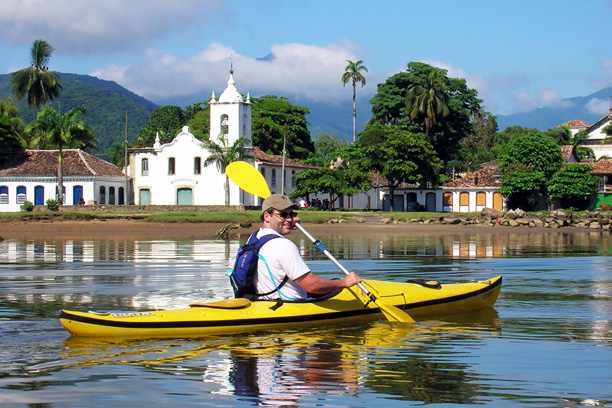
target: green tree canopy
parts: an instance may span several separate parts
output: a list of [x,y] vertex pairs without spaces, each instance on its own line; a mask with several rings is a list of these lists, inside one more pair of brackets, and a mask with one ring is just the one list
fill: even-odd
[[561,149],[556,140],[539,132],[532,132],[512,138],[500,150],[498,167],[502,175],[502,185],[499,190],[508,200],[509,208],[519,207],[526,210],[535,210],[543,207],[548,183],[552,176],[560,169],[563,158]]
[[316,135],[314,144],[315,146],[315,152],[307,161],[308,163],[322,167],[329,166],[330,160],[337,158],[336,152],[341,148],[345,147],[349,144],[347,141],[339,139],[338,136],[327,134]]
[[202,102],[186,107],[185,114],[188,119],[187,124],[190,128],[191,133],[198,139],[203,141],[205,140],[209,140],[210,132],[210,108],[207,102]]
[[588,207],[590,198],[592,195],[597,193],[600,178],[588,172],[593,171],[593,167],[589,165],[575,163],[571,164],[567,163],[563,168],[554,174],[551,179],[548,186],[548,194],[552,197],[560,199],[561,205],[565,208],[573,208],[583,210]]
[[329,194],[332,204],[342,195],[352,196],[362,192],[368,191],[371,187],[369,174],[355,167],[332,169],[328,166],[315,169],[305,170],[296,175],[295,180],[296,187],[291,197],[294,201],[300,197],[310,197],[311,194]]
[[282,155],[284,135],[286,131],[286,148],[287,156],[293,159],[306,160],[314,151],[314,145],[311,139],[305,115],[310,112],[307,108],[291,105],[287,98],[268,95],[258,98],[252,98],[252,133],[253,145],[258,147],[268,154]]
[[29,67],[16,71],[13,75],[10,83],[13,87],[13,92],[17,99],[22,99],[27,95],[28,104],[38,110],[42,105],[48,101],[52,101],[59,96],[60,90],[62,89],[60,77],[56,73],[49,71],[48,64],[49,60],[54,49],[50,44],[43,40],[38,39],[33,42],[30,52],[31,63]]
[[423,63],[413,62],[408,64],[407,71],[396,74],[387,79],[384,83],[378,84],[378,91],[371,100],[373,115],[369,123],[379,123],[385,125],[395,125],[415,133],[423,133],[427,131],[425,121],[416,117],[412,119],[409,112],[406,108],[406,103],[409,90],[420,86],[427,89],[428,78],[433,77],[438,84],[438,94],[444,99],[448,109],[448,115],[442,120],[438,120],[435,124],[431,123],[429,134],[433,148],[444,162],[450,162],[459,155],[458,145],[465,136],[472,133],[471,116],[481,111],[482,100],[477,97],[477,91],[467,87],[465,79],[449,78],[446,71]]
[[[426,139],[425,134],[416,134],[402,130],[395,126],[385,126],[378,124],[369,127],[363,132],[359,140],[359,145],[362,150],[362,157],[351,158],[351,163],[355,163],[362,169],[378,173],[386,179],[386,186],[389,190],[391,197],[393,197],[395,189],[403,182],[422,185],[436,187],[439,181],[439,174],[443,167],[443,163],[437,156],[431,145]],[[394,211],[392,199],[390,210]]]
[[143,127],[140,131],[136,140],[133,146],[140,147],[149,146],[154,143],[157,131],[159,132],[161,144],[168,143],[180,132],[183,126],[187,123],[187,119],[183,110],[177,106],[164,106],[154,110],[151,114],[149,121],[145,123]]
[[5,117],[0,116],[0,168],[8,167],[13,160],[12,159],[19,156],[24,152],[19,137],[15,134],[11,120]]

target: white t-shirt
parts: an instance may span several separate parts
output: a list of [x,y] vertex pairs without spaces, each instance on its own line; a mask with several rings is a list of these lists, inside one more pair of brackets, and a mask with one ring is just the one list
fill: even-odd
[[296,300],[308,298],[307,292],[296,283],[294,281],[311,271],[305,263],[301,256],[297,247],[294,243],[277,232],[268,228],[261,228],[257,233],[257,238],[270,234],[275,234],[282,238],[272,239],[262,246],[259,253],[260,257],[258,261],[258,272],[255,281],[258,293],[267,293],[272,291],[282,283],[286,275],[290,279],[277,291],[265,296],[259,297],[259,299],[276,299],[280,298],[290,300]]

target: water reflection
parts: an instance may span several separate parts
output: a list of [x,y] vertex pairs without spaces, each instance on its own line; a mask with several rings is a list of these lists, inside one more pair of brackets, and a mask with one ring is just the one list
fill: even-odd
[[[326,246],[338,259],[365,258],[386,258],[432,256],[448,257],[454,259],[475,259],[548,254],[612,254],[612,242],[610,235],[596,232],[489,233],[485,229],[483,233],[472,234],[422,235],[418,236],[390,235],[329,236]],[[0,263],[99,262],[128,261],[132,262],[231,261],[239,246],[247,239],[245,235],[239,239],[225,241],[213,239],[179,240],[64,240],[33,240],[25,241],[9,240],[0,242]],[[313,250],[311,243],[303,237],[291,236],[306,257],[311,255]]]
[[[323,241],[348,269],[355,269],[366,279],[402,280],[431,277],[446,282],[486,279],[499,274],[504,275],[503,293],[493,309],[455,316],[436,316],[407,329],[382,322],[370,322],[185,339],[86,339],[69,337],[56,319],[59,308],[83,310],[136,310],[186,307],[190,302],[232,297],[226,274],[237,248],[246,238],[227,240],[49,240],[5,241],[0,243],[0,336],[4,341],[0,354],[0,391],[3,403],[64,406],[233,406],[266,405],[385,407],[419,406],[423,403],[504,406],[574,406],[593,399],[601,405],[611,404],[609,371],[612,364],[612,261],[609,236],[586,232],[568,233],[502,234],[486,232],[477,234],[436,236],[326,236]],[[298,236],[294,236],[313,271],[332,277],[339,275],[333,264],[319,255],[312,261],[312,245]]]
[[62,357],[65,367],[79,368],[100,365],[145,365],[149,371],[169,375],[197,376],[217,395],[235,396],[239,399],[266,406],[302,406],[304,399],[317,395],[347,395],[356,397],[367,388],[372,392],[383,392],[408,400],[432,402],[470,402],[478,392],[479,386],[474,381],[474,374],[468,375],[468,364],[451,361],[453,352],[448,349],[448,339],[469,339],[473,342],[500,333],[499,318],[493,308],[456,318],[450,318],[415,326],[400,326],[382,322],[372,322],[297,330],[292,329],[168,341],[158,340],[144,340],[68,338]]

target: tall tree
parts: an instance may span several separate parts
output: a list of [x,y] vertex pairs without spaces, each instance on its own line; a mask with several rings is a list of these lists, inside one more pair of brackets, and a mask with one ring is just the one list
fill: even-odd
[[49,106],[45,104],[37,115],[37,119],[32,125],[32,130],[37,133],[51,146],[58,149],[58,179],[57,200],[60,205],[63,204],[63,172],[62,165],[64,148],[78,148],[87,150],[96,147],[97,140],[93,132],[90,127],[84,124],[80,117],[86,113],[86,108],[82,106],[76,107],[62,115]]
[[286,153],[289,158],[306,160],[315,149],[308,128],[308,122],[305,117],[309,112],[308,108],[292,105],[287,98],[270,95],[257,98],[251,98],[252,104],[252,136],[253,144],[268,154],[282,155],[283,141],[286,136]]
[[12,90],[17,99],[22,99],[27,95],[28,104],[38,110],[44,104],[48,101],[52,101],[59,96],[60,90],[62,89],[60,77],[55,73],[49,71],[48,63],[54,48],[44,40],[36,39],[31,48],[31,65],[14,73],[10,82],[13,87]]
[[364,156],[352,158],[351,164],[357,164],[360,168],[380,174],[385,180],[390,196],[390,211],[394,211],[393,197],[395,189],[403,182],[436,187],[439,181],[439,174],[443,167],[442,162],[437,156],[430,143],[426,141],[423,134],[415,134],[402,130],[395,126],[385,126],[376,124],[367,128],[359,141]]
[[249,139],[242,137],[238,138],[234,143],[230,145],[228,139],[227,134],[222,133],[217,137],[218,143],[211,140],[204,141],[203,147],[211,154],[203,161],[203,166],[206,167],[214,163],[221,174],[225,174],[225,205],[229,205],[230,201],[229,186],[229,178],[226,172],[226,167],[233,162],[250,158],[251,156],[247,149],[251,142]]
[[498,168],[503,175],[500,191],[508,200],[508,208],[514,208],[519,207],[525,210],[538,210],[545,207],[545,200],[549,181],[560,168],[563,160],[561,149],[556,140],[539,132],[534,132],[511,138],[509,142],[502,146],[498,155],[499,163]]
[[414,85],[425,83],[432,70],[436,72],[435,76],[443,82],[445,91],[448,96],[447,104],[449,113],[443,121],[439,121],[429,129],[431,143],[439,158],[445,162],[446,172],[451,174],[454,160],[463,160],[459,147],[463,139],[472,132],[472,116],[482,110],[481,103],[476,90],[468,88],[465,79],[447,77],[447,71],[424,63],[416,62],[410,62],[406,72],[398,73],[388,78],[384,83],[378,84],[378,91],[371,100],[373,116],[368,123],[380,123],[384,125],[395,125],[416,134],[426,134],[426,129],[424,120],[412,119],[406,107],[406,100],[409,89]]
[[432,69],[423,82],[414,84],[408,89],[406,100],[406,109],[408,110],[411,120],[420,117],[424,119],[427,139],[431,142],[430,134],[431,130],[441,116],[443,118],[449,116],[449,110],[447,102],[449,98],[442,79],[438,75],[438,71]]
[[345,71],[342,77],[342,81],[344,85],[350,82],[352,83],[353,97],[353,142],[355,142],[356,134],[356,84],[360,82],[362,87],[366,85],[366,80],[361,71],[368,72],[368,68],[363,65],[363,60],[353,61],[347,60],[347,66],[345,67]]

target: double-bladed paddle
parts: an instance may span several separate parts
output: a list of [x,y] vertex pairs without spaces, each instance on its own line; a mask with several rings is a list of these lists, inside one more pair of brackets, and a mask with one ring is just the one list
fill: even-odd
[[[242,189],[249,193],[260,197],[264,199],[271,195],[269,188],[264,178],[259,171],[249,163],[241,161],[237,161],[229,164],[226,168],[226,173],[231,180]],[[358,285],[365,295],[378,306],[388,320],[393,322],[412,323],[416,322],[409,315],[395,306],[384,303],[373,294],[360,282]],[[295,223],[296,227],[314,244],[316,248],[326,255],[341,271],[348,275],[349,273],[325,247],[321,241],[315,239],[300,223]]]

